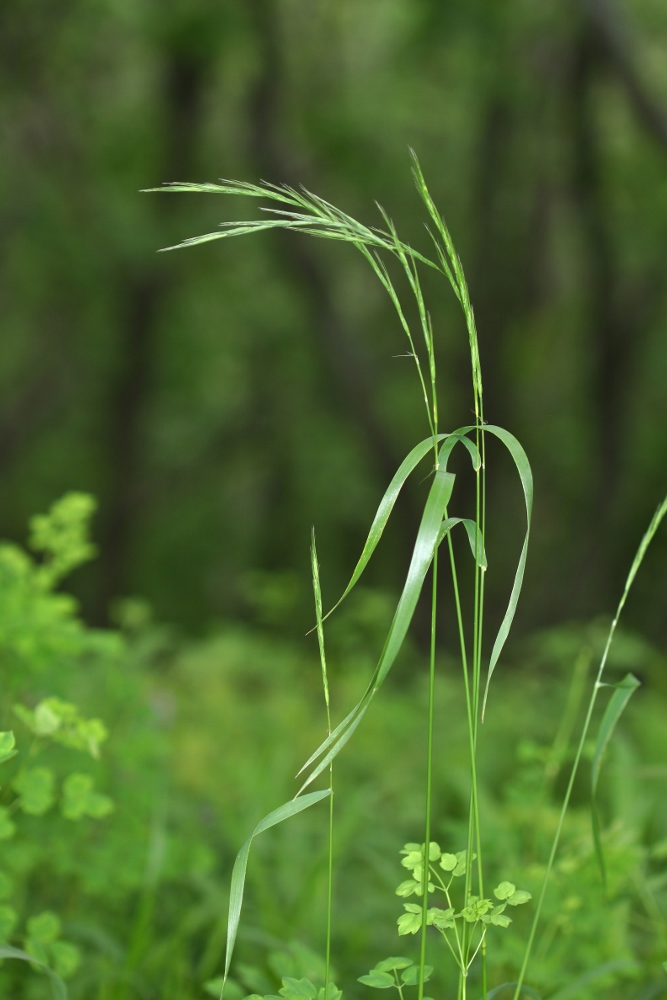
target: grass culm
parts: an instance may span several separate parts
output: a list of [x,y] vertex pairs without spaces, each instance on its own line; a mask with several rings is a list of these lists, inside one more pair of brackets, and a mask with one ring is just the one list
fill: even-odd
[[[591,733],[596,703],[606,686],[611,693],[596,736],[591,779],[591,809],[593,837],[603,882],[606,870],[594,796],[602,759],[617,722],[638,683],[630,673],[616,685],[604,681],[608,654],[623,606],[646,551],[667,510],[667,499],[661,504],[642,539],[633,561],[595,677],[540,888],[535,896],[505,879],[491,889],[484,850],[492,833],[484,829],[478,774],[478,751],[493,678],[514,619],[523,582],[529,542],[534,486],[530,464],[522,445],[508,430],[485,422],[482,375],[475,320],[464,272],[446,224],[433,202],[415,153],[411,154],[415,186],[426,213],[430,252],[422,253],[401,240],[388,214],[381,207],[382,226],[369,228],[306,189],[231,181],[207,184],[176,183],[150,190],[231,195],[266,201],[262,218],[222,223],[217,231],[180,242],[179,248],[278,228],[349,243],[363,256],[390,299],[407,342],[425,412],[427,434],[405,457],[381,500],[361,554],[343,594],[329,612],[324,612],[314,531],[311,545],[316,634],[321,664],[327,724],[326,737],[300,769],[297,795],[261,819],[238,853],[231,880],[226,956],[220,984],[221,997],[230,973],[241,914],[248,859],[255,836],[318,803],[327,800],[329,850],[324,982],[285,978],[280,994],[288,1000],[338,1000],[341,992],[331,979],[335,826],[334,769],[336,757],[354,735],[401,650],[423,591],[430,591],[430,640],[425,730],[424,815],[418,841],[404,845],[401,853],[405,879],[396,889],[405,909],[398,920],[398,936],[419,939],[418,959],[389,956],[359,979],[366,988],[396,988],[402,1000],[411,989],[422,1000],[432,971],[429,961],[452,961],[456,969],[456,1000],[490,1000],[494,997],[539,997],[530,981],[531,958],[573,788]],[[360,580],[387,525],[403,485],[429,461],[431,466],[429,487],[404,584],[374,670],[361,697],[339,723],[332,721],[325,641],[327,620]],[[450,578],[468,730],[470,785],[466,843],[440,845],[433,838],[435,737],[440,720],[436,716],[436,671],[441,640],[442,574]],[[487,492],[486,487],[487,443],[493,438],[508,451],[522,487],[525,533],[507,607],[497,633],[489,640],[484,631],[485,609]],[[446,433],[440,428],[435,336],[422,288],[424,268],[445,278],[463,311],[469,344],[473,422]],[[514,981],[490,982],[488,956],[500,934],[507,933],[515,906],[532,906],[533,917]],[[448,468],[453,449],[466,451],[474,477],[474,517],[455,514],[455,476]],[[466,534],[473,572],[462,574],[452,537],[454,531]],[[403,302],[391,273],[392,260],[399,268],[412,303]],[[576,997],[578,986],[574,980],[562,995]]]

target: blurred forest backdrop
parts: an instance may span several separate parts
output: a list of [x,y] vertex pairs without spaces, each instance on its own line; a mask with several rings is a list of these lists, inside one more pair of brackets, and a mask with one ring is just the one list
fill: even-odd
[[[350,575],[381,496],[402,458],[428,432],[414,370],[390,301],[360,255],[343,245],[277,232],[160,255],[157,250],[259,210],[246,200],[138,193],[169,181],[243,180],[301,183],[369,225],[380,223],[376,198],[413,245],[428,247],[422,207],[411,181],[408,147],[416,149],[435,200],[446,216],[469,279],[480,336],[487,419],[514,432],[528,452],[536,479],[534,530],[515,631],[496,677],[479,756],[488,871],[538,893],[562,797],[570,739],[583,710],[587,679],[640,538],[667,486],[667,2],[659,0],[8,0],[0,5],[0,538],[25,545],[27,521],[69,491],[95,494],[97,557],[72,577],[84,621],[70,597],[68,573],[91,556],[86,534],[92,502],[77,492],[31,526],[33,558],[17,545],[0,543],[0,670],[1,674],[0,939],[47,958],[69,980],[71,1000],[192,1000],[219,993],[232,859],[259,817],[294,795],[292,776],[326,732],[324,711],[310,591],[310,527],[316,525],[325,604],[330,607]],[[600,789],[611,890],[603,896],[590,831],[588,759],[574,793],[529,981],[546,997],[565,987],[582,1000],[648,1000],[664,995],[667,936],[666,656],[667,535],[662,527],[639,574],[609,664],[611,678],[632,669],[645,682],[614,737]],[[337,824],[333,954],[347,992],[378,957],[396,952],[398,849],[423,829],[425,675],[418,623],[395,675],[336,767]],[[326,883],[323,814],[311,811],[254,847],[230,1000],[249,992],[274,993],[281,975],[307,976],[325,941]],[[428,479],[407,488],[361,586],[327,631],[334,719],[346,715],[371,675],[406,568]],[[453,851],[467,842],[470,775],[462,684],[445,649],[438,675],[433,831]],[[524,531],[521,491],[508,458],[490,445],[487,605],[493,627],[505,606]],[[467,335],[452,290],[424,276],[438,349],[442,430],[472,421]],[[0,963],[0,996],[46,1000],[48,982],[24,961]],[[493,952],[490,983],[517,976],[530,915]],[[454,996],[447,966],[436,971],[434,996]],[[92,727],[105,752],[79,737]]]
[[[433,193],[448,220],[469,278],[480,332],[488,419],[512,429],[527,449],[536,475],[536,521],[519,628],[527,629],[611,610],[641,532],[667,484],[667,7],[662,0],[506,0],[41,0],[15,0],[0,7],[2,141],[0,246],[3,332],[0,341],[0,523],[3,538],[23,539],[26,518],[74,487],[97,495],[100,557],[75,583],[89,621],[104,623],[115,597],[142,594],[158,616],[197,633],[215,620],[294,611],[297,631],[310,617],[308,550],[310,524],[317,524],[325,586],[331,597],[353,565],[382,491],[407,449],[427,432],[400,329],[374,277],[348,250],[284,233],[159,256],[155,251],[250,208],[210,197],[139,195],[139,189],[174,180],[215,180],[220,176],[303,184],[372,225],[377,198],[411,242],[427,240],[409,172],[408,145],[417,150]],[[469,421],[467,344],[454,297],[445,286],[429,288],[442,370],[449,385],[442,425],[450,429]],[[521,516],[509,470],[500,460],[491,481],[500,508],[494,564],[510,570],[518,555]],[[655,640],[667,636],[664,573],[658,596],[652,567],[665,566],[667,542],[658,538],[630,617]],[[403,574],[418,507],[408,496],[402,508],[406,529],[390,532],[369,582],[393,589]],[[490,604],[506,601],[507,577],[490,574]]]

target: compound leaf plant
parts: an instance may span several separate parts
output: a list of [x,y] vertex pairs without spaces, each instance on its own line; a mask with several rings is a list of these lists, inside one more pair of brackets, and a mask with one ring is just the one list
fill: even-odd
[[[329,800],[329,880],[325,976],[321,987],[306,979],[284,978],[277,1000],[339,1000],[341,993],[331,978],[334,759],[354,734],[401,650],[421,595],[429,579],[431,616],[428,686],[424,812],[421,842],[404,845],[402,864],[409,874],[396,891],[407,900],[397,926],[398,936],[419,936],[418,956],[385,958],[358,981],[370,989],[396,989],[403,1000],[405,989],[417,989],[416,1000],[424,1000],[424,988],[433,970],[426,957],[433,929],[457,970],[457,1000],[490,1000],[499,994],[538,997],[525,980],[540,914],[575,779],[589,731],[610,646],[625,599],[648,546],[667,510],[667,498],[659,507],[639,547],[610,630],[594,684],[520,969],[514,983],[490,984],[486,956],[496,932],[508,929],[513,908],[529,903],[532,895],[505,878],[488,893],[477,777],[478,744],[491,682],[514,618],[524,577],[533,503],[533,480],[529,461],[521,444],[507,429],[485,422],[481,365],[475,319],[463,268],[446,224],[431,197],[415,153],[411,152],[414,183],[426,211],[431,253],[426,255],[401,240],[388,214],[380,207],[383,227],[366,226],[307,189],[222,179],[219,183],[171,183],[149,191],[220,194],[268,200],[264,218],[220,223],[219,230],[186,240],[167,250],[279,228],[351,244],[365,259],[391,300],[415,367],[417,386],[425,408],[427,436],[415,445],[400,466],[382,498],[359,559],[339,601],[324,615],[314,532],[312,539],[312,569],[317,634],[328,723],[328,734],[300,769],[300,786],[294,798],[263,818],[240,850],[232,872],[225,962],[222,976],[208,984],[208,992],[223,991],[228,980],[241,914],[248,859],[254,836],[319,802]],[[324,623],[357,584],[376,549],[404,483],[429,458],[431,465],[430,484],[403,588],[375,668],[360,699],[336,726],[331,725]],[[440,578],[445,566],[451,580],[469,739],[470,793],[466,843],[444,851],[431,837],[435,715],[436,652],[440,636]],[[487,441],[497,439],[510,455],[521,483],[526,528],[505,614],[487,653],[484,626]],[[440,428],[435,336],[420,280],[424,269],[440,274],[449,284],[460,305],[466,324],[470,357],[473,423],[445,432]],[[474,477],[474,518],[453,515],[455,476],[447,466],[456,447],[468,453]],[[473,559],[469,622],[464,612],[463,578],[452,539],[453,530],[464,530]],[[600,761],[620,713],[637,682],[626,678],[598,738],[594,792]],[[389,273],[392,259],[402,273],[413,301],[410,314]],[[593,812],[596,849],[603,865],[602,849]],[[318,791],[306,791],[322,776],[326,786]]]

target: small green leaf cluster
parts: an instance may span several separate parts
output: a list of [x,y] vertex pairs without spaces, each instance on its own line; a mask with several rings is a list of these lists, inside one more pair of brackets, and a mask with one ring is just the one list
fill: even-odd
[[27,932],[24,942],[25,951],[38,961],[51,968],[64,979],[69,978],[77,969],[82,959],[79,950],[74,944],[61,939],[61,922],[57,915],[49,910],[27,920]]
[[96,718],[86,719],[81,716],[76,706],[55,697],[51,697],[43,700],[32,710],[23,705],[15,705],[13,711],[36,737],[52,740],[67,747],[89,753],[94,758],[99,758],[100,746],[108,737],[108,732],[102,721]]
[[[37,961],[50,968],[63,978],[67,978],[75,972],[80,963],[80,954],[76,945],[61,939],[61,922],[57,915],[48,910],[28,919],[23,944],[25,951]],[[14,908],[3,902],[0,906],[0,941],[7,942],[13,934],[18,922],[18,916]],[[0,764],[16,755],[14,734],[10,732],[2,732],[0,736]],[[6,839],[14,834],[15,826],[8,817],[8,810],[4,808],[0,814],[0,839]],[[0,899],[4,899],[11,893],[11,882],[5,874],[0,871]],[[35,965],[35,970],[40,971],[39,966]]]
[[[529,901],[532,895],[528,891],[519,889],[509,881],[501,881],[493,891],[494,900],[469,893],[461,899],[463,885],[457,890],[458,905],[455,898],[455,880],[465,876],[469,865],[476,859],[475,853],[469,858],[466,850],[455,853],[443,852],[437,842],[430,842],[427,853],[425,844],[407,843],[400,852],[403,856],[401,864],[411,872],[411,877],[400,884],[396,891],[397,895],[406,898],[412,895],[423,896],[426,885],[428,894],[439,892],[445,897],[446,907],[428,907],[426,911],[426,925],[435,927],[443,936],[460,968],[466,972],[475,957],[490,925],[507,928],[512,920],[505,912],[507,906],[517,906]],[[398,919],[398,935],[417,934],[421,928],[423,920],[423,904],[404,903],[404,912]],[[475,932],[481,928],[481,935],[475,942]],[[463,933],[462,926],[467,925],[467,932]],[[448,938],[447,932],[453,932]]]
[[[364,976],[359,977],[358,981],[365,985],[378,989],[394,988],[398,990],[400,997],[404,998],[403,990],[405,986],[414,986],[419,984],[419,965],[406,958],[398,956],[388,958],[380,962]],[[434,969],[430,966],[424,966],[423,983],[428,981]]]
[[90,541],[90,520],[95,508],[94,498],[80,493],[69,493],[54,503],[48,512],[31,519],[30,547],[39,554],[34,558],[20,545],[0,541],[0,591],[2,598],[0,613],[0,651],[2,655],[5,698],[20,686],[24,691],[26,678],[38,674],[42,679],[46,673],[53,679],[51,690],[60,690],[82,655],[118,656],[124,647],[119,634],[86,627],[79,617],[77,601],[69,594],[56,588],[67,574],[94,555],[95,547]]
[[[32,710],[23,705],[15,705],[13,710],[37,739],[30,750],[33,758],[47,742],[51,741],[98,758],[101,744],[107,737],[106,726],[98,719],[84,719],[74,705],[56,698],[44,699]],[[9,814],[18,809],[29,815],[42,816],[52,807],[57,798],[55,773],[45,766],[22,766],[10,784],[18,797],[9,808],[0,806],[0,839],[10,839],[16,829]],[[72,772],[63,780],[60,804],[62,816],[71,820],[78,820],[84,817],[101,818],[113,811],[113,803],[110,798],[95,791],[93,778],[86,773]],[[10,757],[15,753],[13,743],[7,744]],[[0,740],[9,738],[13,739],[13,734],[0,734]]]
[[[15,713],[27,726],[35,738],[27,758],[33,757],[50,740],[98,758],[100,745],[107,735],[105,727],[98,719],[87,720],[81,716],[75,706],[56,698],[41,701],[33,711],[21,705],[15,706]],[[55,913],[48,910],[28,918],[22,940],[25,953],[35,959],[34,971],[42,973],[49,968],[62,978],[69,978],[78,968],[81,958],[78,947],[61,938],[61,920]],[[33,816],[43,816],[56,801],[56,781],[54,773],[49,767],[24,765],[14,775],[8,786],[15,794],[9,805],[0,805],[0,840],[8,840],[15,836],[17,828],[12,816],[18,810]],[[111,799],[94,791],[92,776],[74,772],[66,776],[62,784],[61,813],[66,819],[78,820],[86,816],[98,818],[108,814],[114,807]],[[16,909],[4,901],[12,895],[12,880],[0,870],[0,942],[10,942],[20,921]],[[18,754],[14,732],[0,732],[0,764],[7,763]]]
[[39,568],[40,577],[44,585],[49,588],[78,566],[94,557],[97,549],[89,540],[89,521],[97,506],[95,499],[88,494],[77,492],[69,492],[53,504],[48,513],[34,516],[30,522],[30,536],[29,545],[35,551],[43,554],[43,561]]
[[250,994],[244,1000],[284,1000],[320,1000],[341,1000],[342,991],[337,988],[333,982],[329,982],[327,989],[315,986],[309,979],[305,978],[298,979],[290,977],[283,977],[282,986],[279,990],[278,995],[268,994],[263,997],[259,994]]

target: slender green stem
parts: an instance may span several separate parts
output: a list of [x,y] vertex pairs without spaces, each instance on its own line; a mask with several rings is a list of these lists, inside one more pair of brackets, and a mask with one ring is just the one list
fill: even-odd
[[424,992],[424,972],[426,961],[427,929],[427,914],[429,898],[428,888],[430,880],[430,860],[429,856],[431,827],[433,750],[435,694],[435,663],[437,628],[437,600],[438,556],[437,549],[433,557],[432,571],[431,639],[430,644],[428,714],[426,789],[423,876],[423,899],[420,950],[418,1000],[422,1000]]
[[[321,589],[319,575],[319,567],[316,548],[315,533],[313,528],[311,540],[311,563],[316,615],[318,644],[321,666],[323,690],[324,694],[328,736],[332,733],[330,698],[324,636]],[[333,853],[334,831],[334,797],[333,760],[329,765],[329,788],[331,792],[329,803],[328,846],[326,939],[325,954],[325,1000],[328,996],[330,976],[333,897]]]
[[334,826],[334,803],[333,780],[333,761],[329,766],[329,787],[332,793],[329,802],[328,860],[327,906],[326,943],[325,964],[325,1000],[328,1000],[330,977],[331,955],[332,921],[333,899],[333,848]]
[[[483,849],[481,837],[481,825],[476,766],[480,717],[480,699],[485,585],[486,574],[481,565],[481,553],[478,546],[485,544],[486,513],[485,438],[483,431],[483,410],[481,396],[479,400],[480,422],[477,428],[478,446],[481,456],[481,467],[477,475],[479,503],[477,511],[477,523],[478,527],[475,560],[475,571],[478,582],[477,590],[478,596],[478,630],[477,634],[474,705],[474,717],[475,729],[474,740],[473,773],[475,832],[477,847],[477,865],[480,897],[484,898],[483,859]],[[486,933],[481,940],[482,950],[481,960],[482,972],[482,1000],[486,1000],[487,988]]]
[[630,589],[650,543],[667,511],[667,497],[657,510],[641,541],[625,583],[624,589],[608,633],[607,638],[599,666],[566,791],[555,834],[532,925],[514,995],[514,1000],[518,1000],[525,977],[551,873],[555,859],[571,795],[599,691],[602,686],[602,678],[615,632]]

